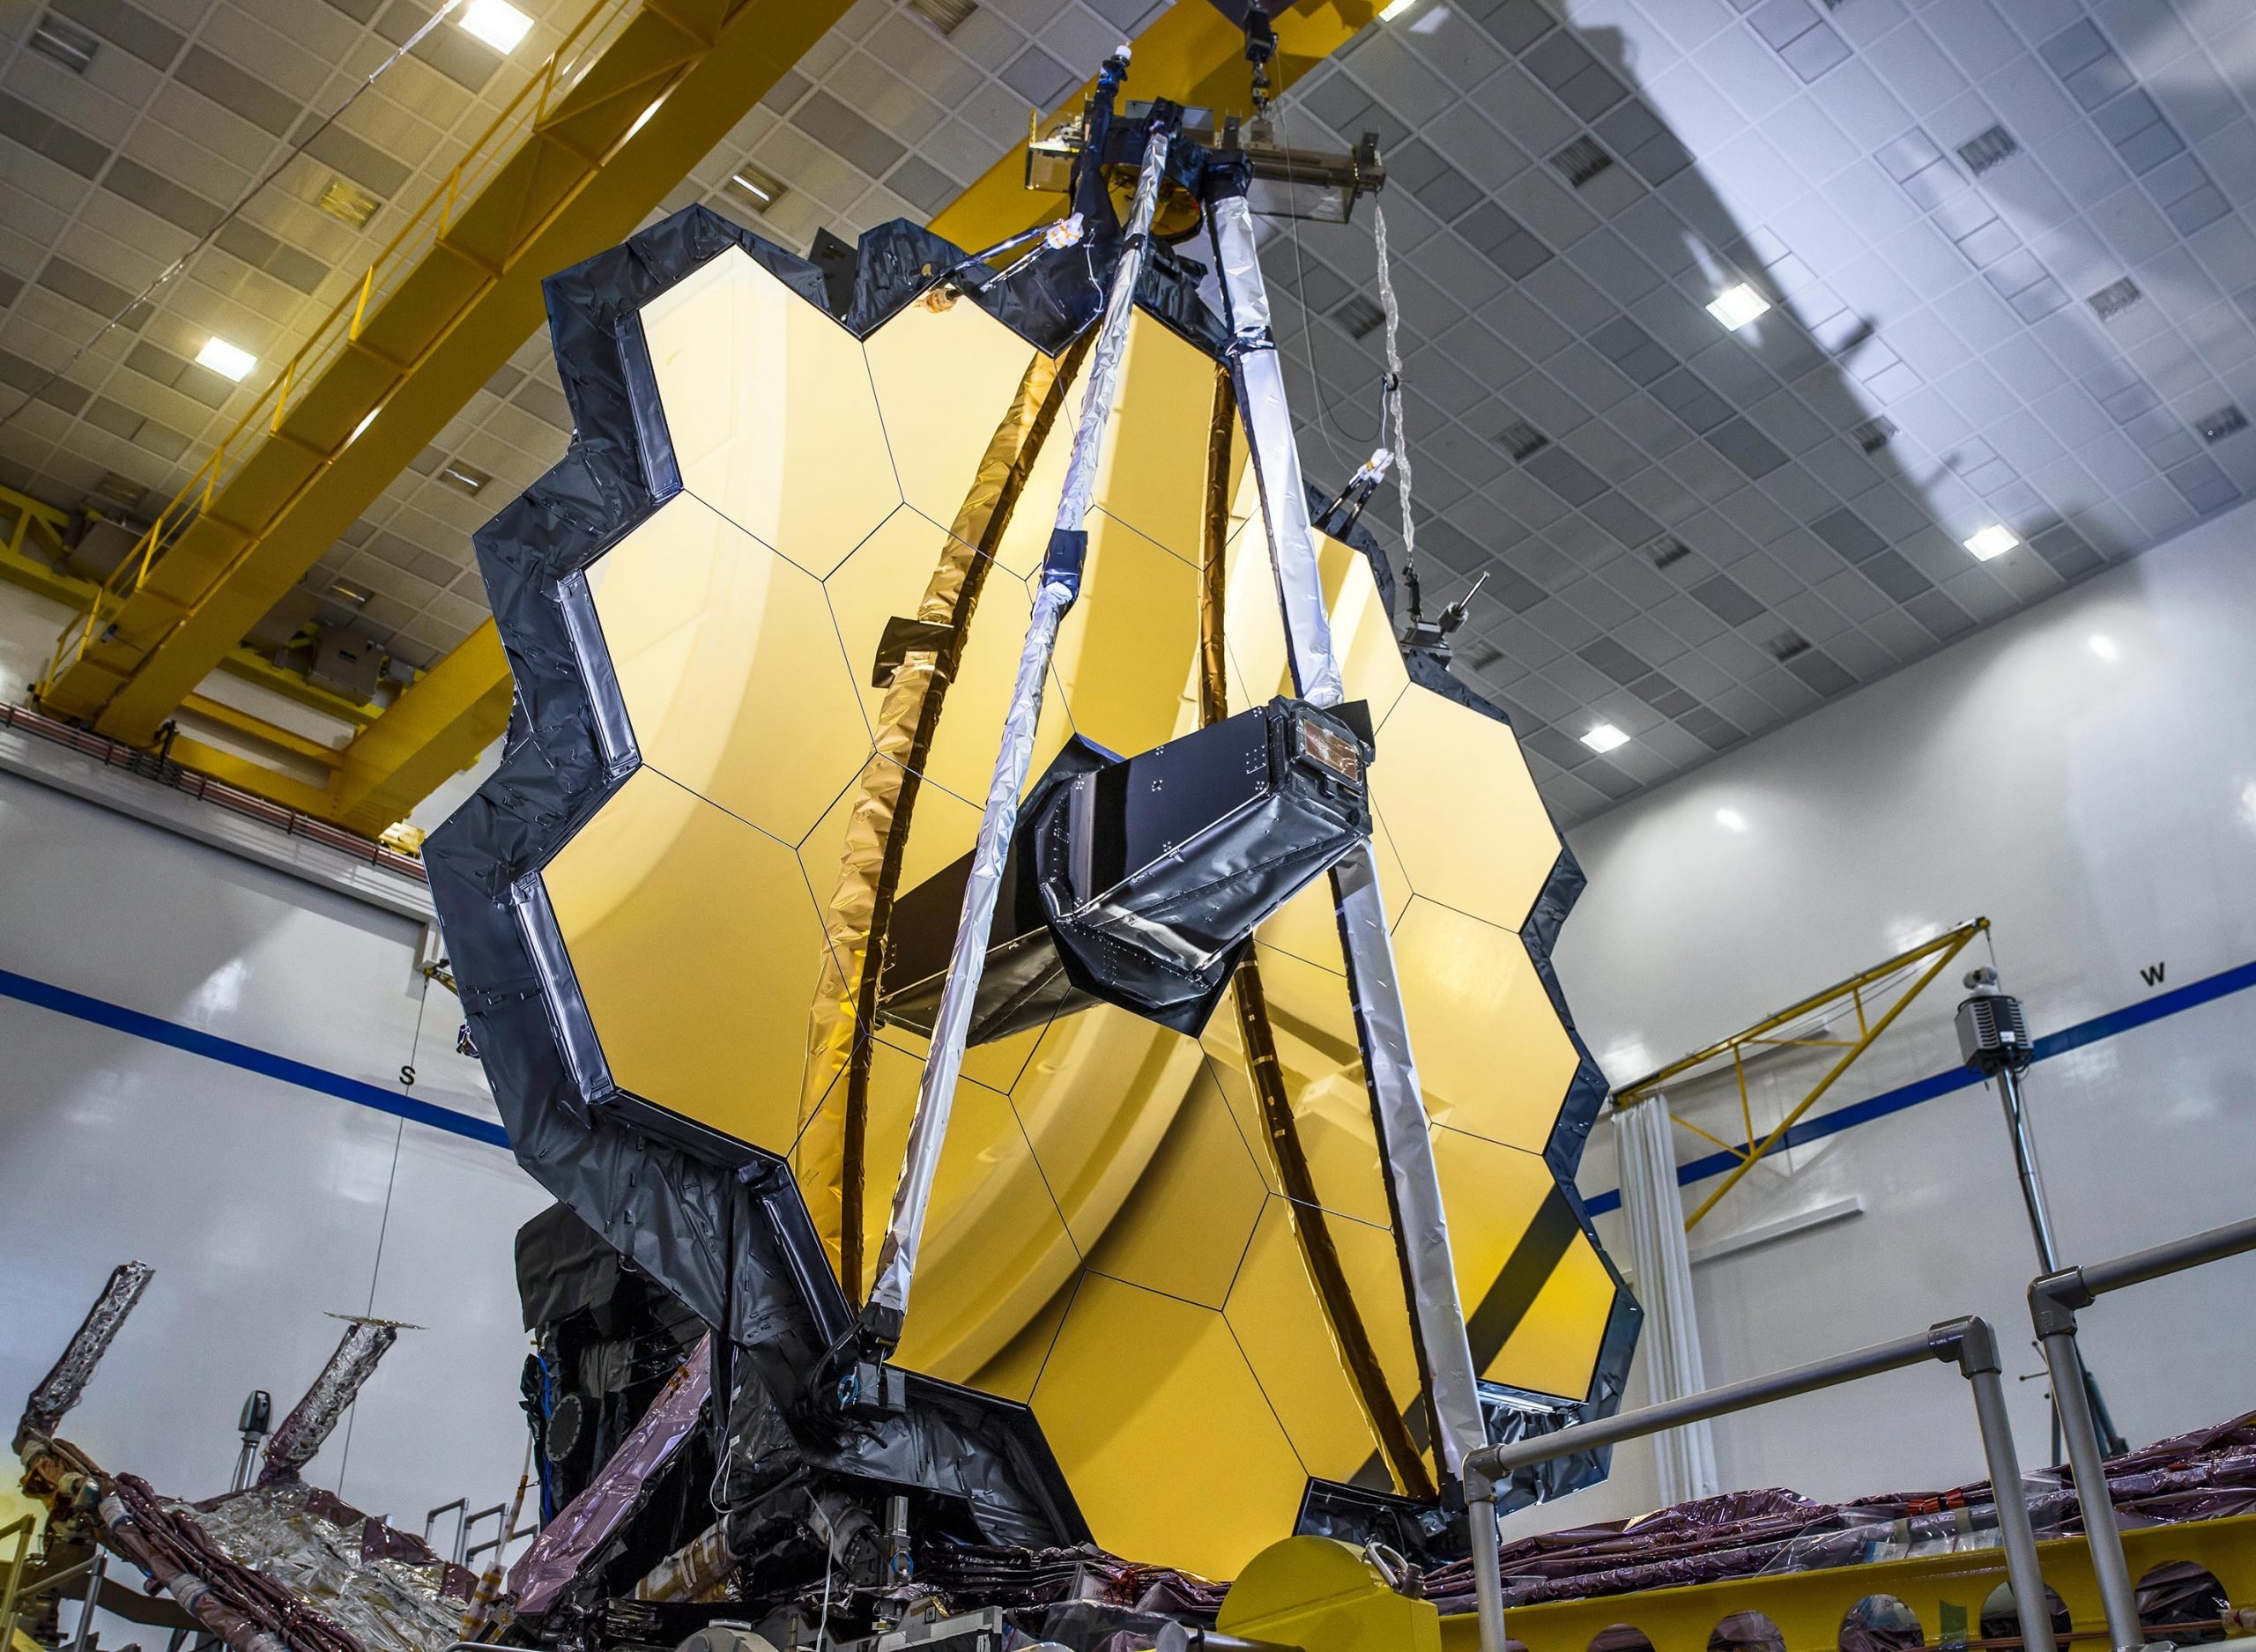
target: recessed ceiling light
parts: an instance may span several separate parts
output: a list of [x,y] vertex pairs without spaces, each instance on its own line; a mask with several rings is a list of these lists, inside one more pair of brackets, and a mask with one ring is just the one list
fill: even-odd
[[1771,308],[1770,302],[1749,284],[1741,281],[1725,289],[1705,307],[1725,328],[1735,331],[1747,325]]
[[1734,809],[1725,807],[1716,810],[1715,818],[1718,824],[1735,833],[1744,833],[1748,828],[1748,822],[1743,814]]
[[775,175],[747,161],[732,173],[724,186],[724,190],[738,197],[756,211],[764,213],[769,211],[788,192],[787,187]]
[[29,48],[73,72],[83,75],[90,66],[100,48],[96,36],[49,11],[36,26],[28,42]]
[[1377,20],[1381,22],[1391,21],[1404,15],[1418,4],[1418,0],[1391,0],[1377,13]]
[[2089,640],[2089,647],[2095,655],[2102,659],[2111,663],[2119,658],[2119,649],[2117,644],[2111,637],[2103,633],[2091,636]]
[[531,28],[532,19],[506,0],[469,0],[459,26],[504,56],[511,53]]
[[2019,537],[2009,529],[2000,524],[1992,524],[1982,529],[1963,542],[1965,547],[1978,560],[1987,561],[2005,553],[2021,544]]
[[210,338],[196,358],[198,364],[222,375],[232,382],[240,382],[256,364],[256,358],[250,353],[216,336]]
[[1580,737],[1581,742],[1594,752],[1603,754],[1617,749],[1627,743],[1629,737],[1614,725],[1601,722]]

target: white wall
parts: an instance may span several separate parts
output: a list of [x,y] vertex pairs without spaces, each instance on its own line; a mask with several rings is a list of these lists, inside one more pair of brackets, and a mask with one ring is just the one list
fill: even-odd
[[[1966,917],[1993,921],[1995,960],[2040,1036],[2256,957],[2256,505],[2220,519],[1589,823],[1571,835],[1591,885],[1565,927],[1556,961],[1570,1004],[1611,1077],[1622,1083]],[[1866,1214],[1695,1268],[1709,1381],[1718,1384],[1974,1311],[2000,1326],[2023,1463],[2044,1461],[2048,1429],[2041,1383],[2009,1381],[2037,1367],[2021,1296],[2035,1266],[1994,1096],[1978,1088],[1941,1098],[1801,1148],[1748,1179],[1693,1234],[1695,1245],[1839,1199],[1862,1197]],[[2233,996],[2038,1065],[2030,1077],[2032,1108],[2064,1253],[2095,1260],[2256,1211],[2256,992]],[[1906,1373],[1718,1425],[1726,1485],[1784,1484],[1822,1497],[1948,1485],[1982,1475],[1970,1412],[1957,1380],[1941,1368]],[[2247,1257],[2110,1299],[2085,1315],[2084,1344],[2125,1434],[2142,1441],[2256,1406],[2256,1323],[2247,1313],[2256,1261]],[[1957,1065],[1951,1014],[1968,954],[1843,1083],[1844,1102]],[[1520,1520],[1535,1530],[1635,1511],[1654,1498],[1649,1448],[1622,1450],[1614,1484]],[[1673,1098],[1696,1121],[1733,1141],[1741,1137],[1736,1093],[1711,1088]],[[1785,1107],[1792,1063],[1756,1086],[1755,1125],[1767,1128]],[[1586,1194],[1616,1186],[1603,1123],[1581,1176]],[[1617,1217],[1604,1219],[1618,1256],[1629,1250]],[[2139,971],[2159,962],[2168,973],[2156,989]],[[1714,1149],[1686,1137],[1685,1160]]]
[[[516,1395],[526,1341],[518,1322],[510,1243],[515,1228],[547,1202],[504,1150],[12,998],[0,998],[0,1219],[8,1265],[0,1270],[0,1404],[13,1408],[57,1353],[114,1263],[135,1256],[155,1265],[155,1281],[64,1430],[108,1468],[138,1471],[164,1491],[198,1498],[225,1489],[235,1455],[234,1417],[248,1389],[269,1389],[280,1415],[315,1374],[343,1329],[328,1314],[371,1314],[411,1322],[349,1419],[311,1466],[308,1478],[412,1530],[427,1508],[465,1494],[479,1508],[508,1496],[523,1463],[525,1435]],[[453,1053],[459,1008],[417,973],[423,931],[416,922],[96,807],[13,774],[0,774],[0,967],[398,1093],[401,1065],[417,1068],[414,1097],[492,1122],[494,1115],[476,1063]]]

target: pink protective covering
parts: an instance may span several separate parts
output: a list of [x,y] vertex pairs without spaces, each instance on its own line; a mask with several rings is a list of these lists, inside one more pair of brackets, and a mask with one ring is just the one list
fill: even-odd
[[709,1335],[699,1342],[634,1428],[587,1488],[547,1524],[509,1573],[508,1586],[520,1615],[545,1611],[597,1547],[609,1537],[639,1500],[643,1488],[693,1431],[710,1389]]

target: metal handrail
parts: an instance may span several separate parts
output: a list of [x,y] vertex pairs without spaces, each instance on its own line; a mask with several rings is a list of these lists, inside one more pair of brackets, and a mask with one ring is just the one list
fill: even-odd
[[1517,1441],[1485,1447],[1466,1456],[1465,1478],[1481,1652],[1505,1652],[1506,1638],[1495,1503],[1496,1482],[1514,1470],[1932,1360],[1956,1364],[1970,1385],[1990,1476],[2013,1595],[2025,1648],[2045,1647],[2052,1640],[2049,1609],[2006,1407],[1994,1332],[1985,1319],[1971,1316],[1938,1323],[1925,1332]]
[[2076,1336],[2076,1311],[2105,1294],[2256,1248],[2256,1217],[2099,1263],[2060,1270],[2034,1280],[2027,1292],[2032,1322],[2045,1359],[2111,1638],[2119,1652],[2144,1645],[2144,1632],[2105,1475],[2104,1454]]
[[467,182],[483,183],[516,149],[503,138],[538,131],[554,98],[575,86],[605,25],[638,8],[640,0],[594,0],[544,63],[503,106],[367,265],[363,274],[315,325],[304,342],[165,507],[118,567],[103,581],[85,617],[63,633],[41,681],[52,681],[69,660],[75,661],[101,629],[105,606],[120,606],[145,584],[167,540],[203,513],[230,470],[228,456],[247,456],[238,445],[263,416],[271,432],[279,432],[293,385],[313,378],[359,338],[370,312],[446,233]]
[[38,1516],[27,1513],[0,1530],[0,1541],[13,1536],[18,1539],[16,1552],[10,1567],[4,1596],[0,1596],[0,1643],[12,1644],[16,1609],[22,1577],[33,1537],[38,1529]]

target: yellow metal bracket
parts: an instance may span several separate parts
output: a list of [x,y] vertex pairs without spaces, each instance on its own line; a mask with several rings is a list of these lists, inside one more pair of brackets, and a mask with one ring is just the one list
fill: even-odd
[[[1968,945],[1990,929],[1986,917],[1963,923],[1757,1021],[1751,1026],[1692,1053],[1618,1090],[1613,1099],[1617,1108],[1633,1106],[1685,1079],[1713,1076],[1727,1063],[1734,1076],[1745,1137],[1735,1145],[1681,1119],[1674,1121],[1686,1130],[1739,1157],[1739,1162],[1685,1222],[1688,1232],[1756,1165],[1777,1148],[1791,1130]],[[1837,1048],[1842,1054],[1759,1142],[1755,1138],[1747,1070],[1748,1057],[1773,1048]],[[1844,1006],[1852,1011],[1858,1031],[1853,1038],[1821,1035]],[[1874,1000],[1894,991],[1893,999],[1877,1011]]]

